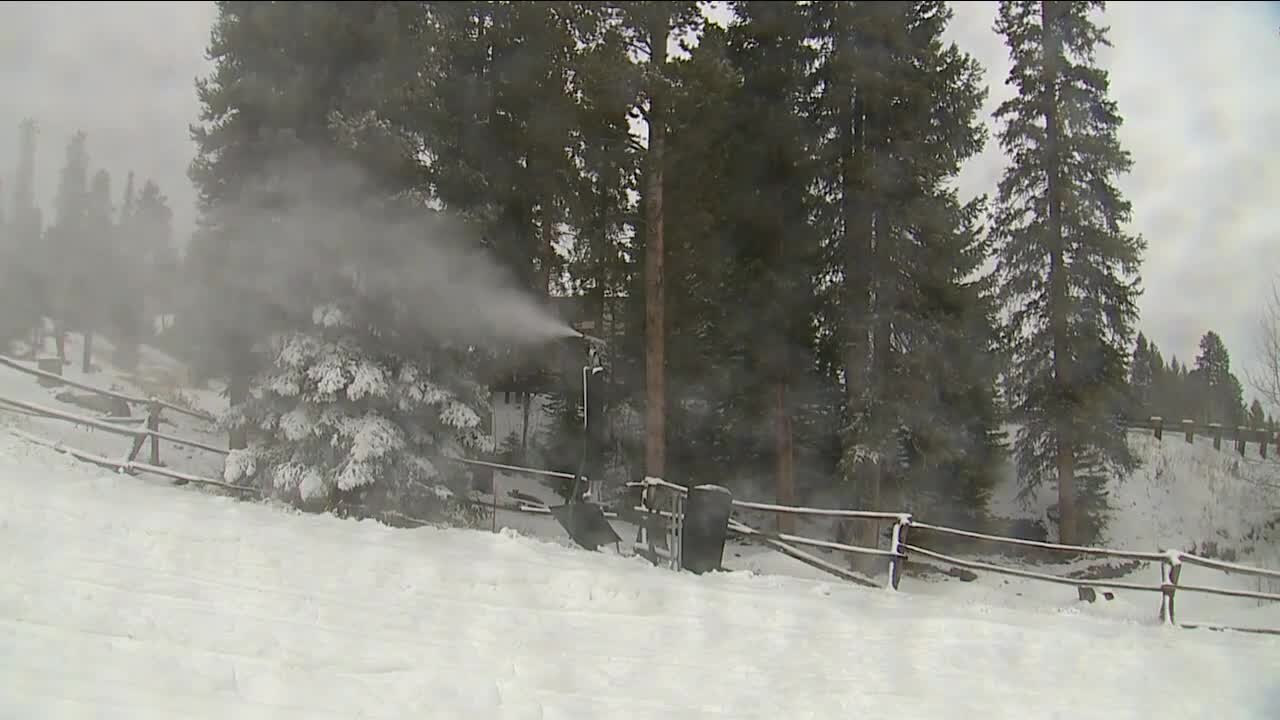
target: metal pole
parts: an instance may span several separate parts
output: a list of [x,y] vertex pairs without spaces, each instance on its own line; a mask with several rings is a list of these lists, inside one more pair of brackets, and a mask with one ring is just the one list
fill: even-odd
[[[584,365],[582,371],[583,434],[582,447],[582,465],[581,469],[585,474],[585,464],[589,453],[590,441],[588,430],[588,381],[589,375],[593,375],[603,371],[602,367],[598,366]],[[590,482],[587,485],[587,492],[590,492]]]

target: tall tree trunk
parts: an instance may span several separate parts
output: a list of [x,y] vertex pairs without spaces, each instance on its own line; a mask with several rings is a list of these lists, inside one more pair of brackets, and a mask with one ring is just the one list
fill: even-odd
[[[783,505],[797,505],[795,484],[792,417],[788,393],[788,381],[791,371],[791,354],[786,329],[791,319],[784,315],[775,317],[771,330],[774,337],[765,351],[769,357],[769,365],[773,378],[775,429],[775,456],[776,468],[775,493],[776,503]],[[774,229],[773,268],[769,274],[772,278],[771,285],[777,298],[791,298],[785,229],[787,225],[784,209],[780,207],[775,218],[777,223]],[[777,513],[777,525],[779,532],[792,533],[795,529],[795,516],[787,513]]]
[[539,254],[541,262],[540,290],[549,297],[552,293],[553,278],[552,273],[552,267],[554,255],[554,241],[555,237],[554,222],[554,215],[552,209],[552,201],[549,197],[542,199],[541,204],[540,240]]
[[663,190],[666,123],[662,82],[669,31],[669,19],[663,18],[651,27],[650,91],[648,121],[649,137],[647,182],[645,197],[646,248],[645,255],[646,377],[646,434],[645,471],[648,476],[661,477],[665,474],[665,330]]
[[[251,372],[247,338],[235,337],[228,342],[228,349],[230,360],[228,387],[229,406],[233,409],[242,408],[249,398],[250,392],[250,376]],[[247,429],[242,422],[229,429],[229,449],[247,449]]]
[[[795,490],[793,436],[792,420],[788,400],[788,388],[785,380],[777,380],[774,385],[775,442],[776,464],[776,502],[781,505],[796,505]],[[777,513],[778,532],[791,533],[795,531],[795,516],[787,513]]]
[[1062,227],[1062,204],[1060,176],[1058,98],[1057,87],[1061,50],[1060,39],[1054,27],[1057,9],[1051,2],[1041,1],[1042,37],[1047,93],[1044,99],[1044,110],[1046,125],[1045,160],[1048,201],[1048,223],[1050,250],[1050,316],[1053,351],[1053,369],[1055,389],[1054,418],[1057,439],[1056,458],[1058,489],[1059,541],[1065,544],[1075,544],[1078,540],[1074,471],[1074,439],[1072,435],[1072,410],[1068,404],[1071,384],[1071,373],[1068,344],[1067,291],[1065,272],[1065,240]]
[[[847,402],[850,414],[866,412],[872,376],[871,351],[868,322],[871,305],[871,279],[870,265],[873,255],[873,228],[868,195],[870,188],[871,167],[868,134],[869,115],[865,100],[851,92],[842,105],[850,109],[841,124],[844,134],[841,163],[842,183],[841,213],[845,294],[844,298],[845,348],[844,366]],[[878,501],[875,491],[879,485],[878,465],[872,462],[863,462],[850,469],[861,490],[856,498],[859,503]],[[874,545],[877,527],[868,520],[853,520],[848,525],[851,535],[846,541],[865,546]],[[849,562],[856,569],[865,569],[857,556]],[[865,430],[856,442],[863,443],[868,439]]]
[[92,365],[93,331],[87,327],[83,331],[82,364],[82,373],[87,374],[91,373]]
[[522,420],[520,445],[522,462],[528,462],[528,446],[529,424],[532,401],[533,394],[526,392],[521,392],[519,395],[522,405]]

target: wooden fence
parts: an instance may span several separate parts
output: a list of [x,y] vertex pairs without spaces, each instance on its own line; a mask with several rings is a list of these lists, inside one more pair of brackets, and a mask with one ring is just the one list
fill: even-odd
[[[801,545],[888,560],[888,588],[898,591],[906,563],[912,555],[963,568],[1082,588],[1108,588],[1157,593],[1161,596],[1159,617],[1163,623],[1186,628],[1208,628],[1279,634],[1280,630],[1176,623],[1175,601],[1178,591],[1280,602],[1280,594],[1184,584],[1179,582],[1182,566],[1192,565],[1224,572],[1280,580],[1280,572],[1207,558],[1175,550],[1148,552],[1065,545],[997,536],[924,523],[905,513],[798,507],[734,500],[734,508],[802,516],[834,517],[893,522],[889,549],[864,547],[788,534],[770,533],[749,526],[734,517],[729,520],[729,532],[754,540],[815,568],[862,586],[879,587],[872,579],[797,548]],[[69,447],[19,429],[9,429],[14,436],[62,451],[82,461],[119,472],[155,474],[182,484],[193,483],[251,495],[262,495],[258,488],[233,484],[162,467],[159,460],[159,442],[163,440],[226,456],[226,449],[160,432],[161,411],[169,410],[212,422],[212,416],[151,398],[139,398],[62,378],[56,374],[34,369],[0,355],[0,364],[52,383],[65,384],[148,409],[145,428],[130,428],[117,418],[92,418],[24,401],[0,397],[0,405],[31,415],[57,419],[133,439],[127,459],[117,460]],[[1069,555],[1083,555],[1161,563],[1160,584],[1070,578],[948,556],[910,542],[908,534],[932,532],[996,543],[1057,551]],[[644,482],[627,484],[642,489],[641,503],[632,509],[646,518],[634,547],[655,559],[665,559],[673,569],[679,569],[686,487],[649,477]],[[1208,428],[1220,449],[1221,427],[1213,424],[1198,427],[1190,421],[1183,421],[1182,428],[1188,443],[1199,428]],[[466,463],[526,473],[533,469],[462,459]],[[659,523],[667,527],[666,548],[661,547],[651,529]],[[510,509],[534,513],[551,513],[549,508],[521,503]],[[151,443],[151,462],[143,463],[135,459],[148,439]],[[1163,421],[1153,417],[1149,424],[1158,439],[1162,437]],[[1245,428],[1236,429],[1238,450],[1243,454]],[[492,488],[495,531],[498,493],[496,479]],[[394,513],[399,520],[423,526],[430,523]],[[538,474],[570,479],[573,474],[534,470]],[[1265,458],[1268,439],[1262,435],[1260,453]],[[658,495],[666,491],[669,506],[664,509]],[[605,513],[606,518],[617,519],[616,513]]]
[[[1190,592],[1225,597],[1246,598],[1280,603],[1280,594],[1179,583],[1183,565],[1192,565],[1225,572],[1280,580],[1280,571],[1221,561],[1175,550],[1159,551],[1134,551],[1059,544],[989,535],[921,522],[907,513],[897,513],[818,509],[757,503],[733,500],[734,507],[766,512],[893,521],[889,549],[862,547],[796,536],[765,533],[748,527],[736,520],[730,520],[729,531],[760,541],[814,567],[862,585],[879,586],[868,578],[796,549],[793,545],[806,545],[856,554],[888,558],[888,588],[899,590],[904,567],[910,557],[915,556],[962,568],[1081,588],[1107,588],[1160,594],[1160,622],[1179,627],[1221,629],[1280,635],[1280,629],[1247,628],[1201,624],[1181,624],[1176,621],[1175,602],[1178,592]],[[1148,584],[1106,579],[1080,579],[962,559],[932,551],[908,539],[909,535],[933,532],[994,543],[1032,547],[1078,556],[1082,555],[1161,563],[1161,582]],[[662,510],[658,492],[667,492],[670,496],[683,497],[689,492],[684,487],[655,478],[647,478],[644,482],[631,484],[643,488],[642,502],[637,510],[668,519],[669,525],[678,526],[684,521],[676,511]],[[667,536],[674,567],[678,568],[678,532]],[[680,508],[683,504],[673,503],[671,508]]]
[[1218,423],[1200,423],[1190,419],[1184,419],[1174,422],[1169,422],[1157,415],[1144,420],[1125,420],[1124,425],[1131,429],[1151,430],[1157,440],[1162,440],[1166,431],[1182,435],[1186,443],[1192,443],[1197,435],[1211,438],[1215,449],[1221,451],[1224,439],[1230,439],[1237,453],[1244,457],[1249,443],[1256,444],[1260,458],[1268,458],[1268,447],[1276,448],[1280,454],[1280,432],[1241,426],[1230,428]]
[[[142,427],[130,427],[140,419],[110,415],[90,417],[22,400],[0,397],[0,407],[27,415],[58,420],[131,439],[131,447],[125,459],[117,460],[64,445],[22,430],[11,429],[11,433],[26,440],[57,449],[83,461],[121,472],[136,473],[140,472],[167,477],[177,482],[216,486],[241,492],[256,492],[252,489],[163,467],[160,457],[160,441],[165,441],[226,457],[230,450],[196,440],[180,437],[160,430],[165,410],[213,423],[215,418],[207,414],[155,398],[143,398],[101,388],[65,378],[58,374],[30,367],[8,357],[0,356],[0,365],[29,375],[49,386],[66,385],[134,406],[145,407],[146,415],[141,420]],[[150,440],[149,462],[141,462],[137,458]]]

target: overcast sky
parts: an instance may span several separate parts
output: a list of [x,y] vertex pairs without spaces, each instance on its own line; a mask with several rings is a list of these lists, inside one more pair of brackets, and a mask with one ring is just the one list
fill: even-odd
[[[1115,48],[1101,55],[1112,79],[1112,95],[1126,121],[1120,140],[1133,154],[1136,169],[1120,183],[1134,207],[1134,229],[1147,239],[1140,327],[1169,355],[1192,362],[1200,334],[1211,328],[1223,335],[1239,375],[1252,364],[1254,327],[1272,279],[1280,269],[1280,95],[1273,73],[1280,71],[1280,14],[1275,3],[1114,3],[1105,16]],[[128,170],[156,181],[170,198],[180,235],[188,234],[194,220],[194,194],[185,172],[194,150],[186,129],[198,113],[192,81],[207,68],[204,52],[214,11],[212,3],[0,3],[0,84],[6,99],[0,106],[0,171],[7,210],[16,158],[16,127],[24,116],[36,117],[41,127],[37,178],[40,202],[49,213],[66,139],[78,128],[87,131],[93,166],[109,169],[119,194]],[[960,2],[950,35],[986,67],[991,91],[987,114],[1006,96],[1007,52],[993,30],[995,3]],[[964,194],[993,193],[1004,162],[993,141],[984,155],[970,163],[960,180]]]

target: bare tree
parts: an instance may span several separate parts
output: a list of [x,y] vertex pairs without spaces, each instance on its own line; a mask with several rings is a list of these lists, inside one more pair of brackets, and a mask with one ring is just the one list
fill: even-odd
[[1257,353],[1256,367],[1247,372],[1249,383],[1258,394],[1272,407],[1280,407],[1280,284],[1273,282],[1270,296],[1258,325],[1258,334],[1256,338]]

